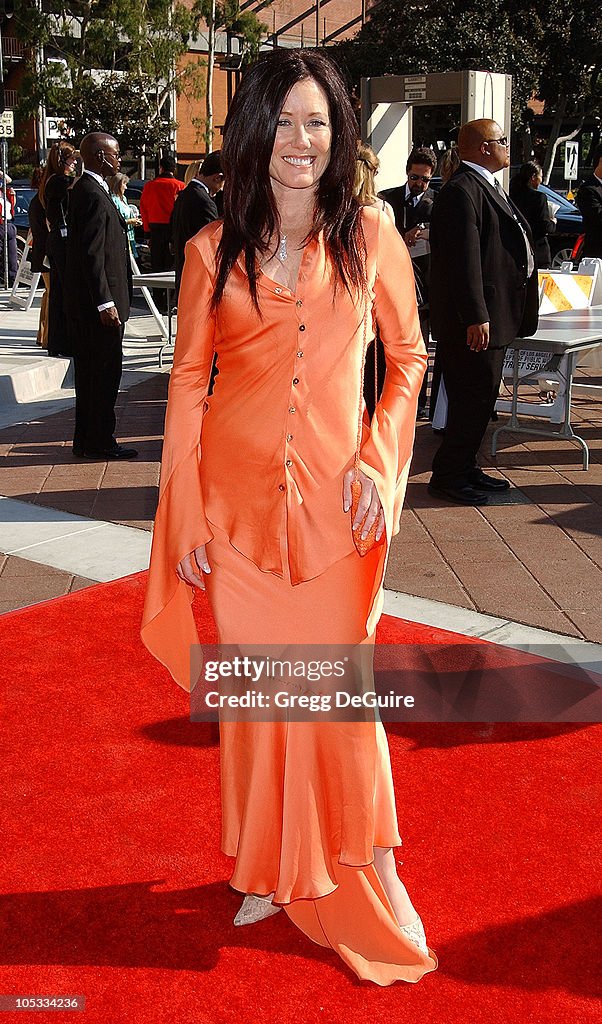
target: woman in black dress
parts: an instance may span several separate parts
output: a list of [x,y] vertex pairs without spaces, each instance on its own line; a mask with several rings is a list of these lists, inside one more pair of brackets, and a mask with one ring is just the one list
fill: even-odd
[[48,356],[68,356],[72,354],[63,307],[63,285],[65,262],[67,227],[68,190],[72,183],[77,161],[77,151],[68,143],[62,141],[52,146],[50,150],[39,188],[39,197],[44,210],[49,231],[46,246],[46,251],[50,265],[50,284],[48,318]]
[[50,283],[48,266],[46,262],[46,249],[48,233],[45,211],[40,201],[38,192],[43,172],[42,168],[38,167],[34,169],[31,181],[31,187],[36,191],[29,204],[28,213],[29,228],[32,236],[31,249],[29,257],[32,274],[41,274],[44,290],[41,301],[39,325],[36,344],[44,349],[48,348],[48,299]]
[[550,212],[547,199],[544,193],[539,191],[539,186],[543,181],[542,168],[534,161],[529,161],[522,165],[517,175],[511,180],[509,192],[512,201],[527,220],[531,229],[534,241],[536,266],[541,269],[551,267],[551,252],[547,236],[556,230],[556,223]]

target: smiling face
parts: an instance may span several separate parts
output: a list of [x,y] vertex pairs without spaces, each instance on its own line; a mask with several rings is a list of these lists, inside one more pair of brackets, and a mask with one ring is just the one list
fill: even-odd
[[330,116],[327,96],[314,79],[305,79],[295,84],[287,95],[278,122],[269,170],[272,187],[276,194],[282,189],[315,189],[330,160],[331,136]]

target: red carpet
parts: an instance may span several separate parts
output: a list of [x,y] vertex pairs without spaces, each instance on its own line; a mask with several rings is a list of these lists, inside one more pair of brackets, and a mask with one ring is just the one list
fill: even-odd
[[[148,1024],[249,1024],[257,1022],[361,1024],[384,1021],[424,1024],[516,1024],[521,1021],[578,1023],[598,1019],[595,986],[599,962],[593,946],[600,929],[594,919],[600,870],[598,821],[600,726],[571,724],[470,725],[396,724],[389,731],[404,850],[402,874],[427,926],[427,935],[440,960],[440,970],[415,986],[399,984],[385,990],[357,982],[334,955],[311,944],[281,915],[248,929],[230,925],[240,899],[227,886],[230,864],[218,849],[219,793],[215,727],[188,722],[188,698],[142,648],[137,637],[145,577],[136,576],[1,617],[2,662],[5,678],[2,769],[4,794],[0,905],[2,940],[0,994],[86,995],[85,1016],[54,1012],[52,1020]],[[384,642],[450,642],[459,638],[385,617],[379,638]],[[492,646],[492,659],[504,657]]]

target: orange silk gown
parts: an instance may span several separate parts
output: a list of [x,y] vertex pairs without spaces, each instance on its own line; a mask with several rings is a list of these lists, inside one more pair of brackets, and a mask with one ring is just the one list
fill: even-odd
[[[352,541],[349,513],[342,512],[342,477],[354,462],[364,330],[363,300],[355,300],[335,281],[321,237],[306,245],[294,294],[261,274],[258,286],[261,317],[253,307],[243,266],[235,265],[217,313],[210,309],[221,223],[207,226],[188,243],[179,301],[178,331],[169,392],[160,489],[142,631],[144,642],[183,688],[190,688],[190,646],[199,642],[191,610],[193,590],[177,578],[175,568],[182,557],[205,543],[212,572],[205,581],[221,644],[371,643],[382,608],[382,588],[388,543],[359,558]],[[387,743],[382,723],[220,722],[222,777],[222,850],[237,859],[231,884],[244,892],[271,893],[309,938],[336,950],[358,976],[386,986],[396,980],[416,981],[436,967],[436,957],[423,955],[401,932],[373,865],[373,847],[400,845]],[[397,532],[412,450],[417,399],[426,361],[416,308],[413,275],[407,250],[393,224],[378,209],[361,211],[367,248],[368,339],[375,320],[385,347],[387,370],[380,402],[371,423],[364,422],[360,468],[374,480],[384,507],[387,539]],[[220,368],[212,396],[207,395],[214,352]]]

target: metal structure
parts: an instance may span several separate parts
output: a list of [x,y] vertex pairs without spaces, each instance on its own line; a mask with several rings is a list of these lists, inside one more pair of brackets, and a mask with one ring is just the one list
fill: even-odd
[[[412,148],[413,136],[413,107],[428,106],[459,105],[461,123],[484,117],[495,119],[510,134],[512,79],[510,75],[478,71],[461,71],[420,75],[364,78],[361,83],[362,137],[378,154],[380,161],[378,184],[380,190],[396,186],[404,182],[406,160]],[[508,169],[502,173],[502,183],[507,191],[509,174]]]
[[[274,28],[267,38],[267,43],[276,46],[280,45],[280,37],[285,37],[290,30],[300,24],[301,28],[301,45],[325,45],[355,26],[359,26],[365,23],[367,15],[367,0],[361,0],[360,13],[345,24],[327,34],[326,27],[326,18],[322,18],[323,11],[332,0],[315,0],[312,4],[304,8],[300,13],[278,29],[275,28],[275,11],[274,13]],[[257,14],[263,9],[270,6],[272,0],[246,0],[241,5],[241,11],[250,10]],[[315,35],[311,43],[305,40],[304,22],[309,18],[314,18],[315,30]],[[374,9],[377,3],[372,3],[370,10]]]

